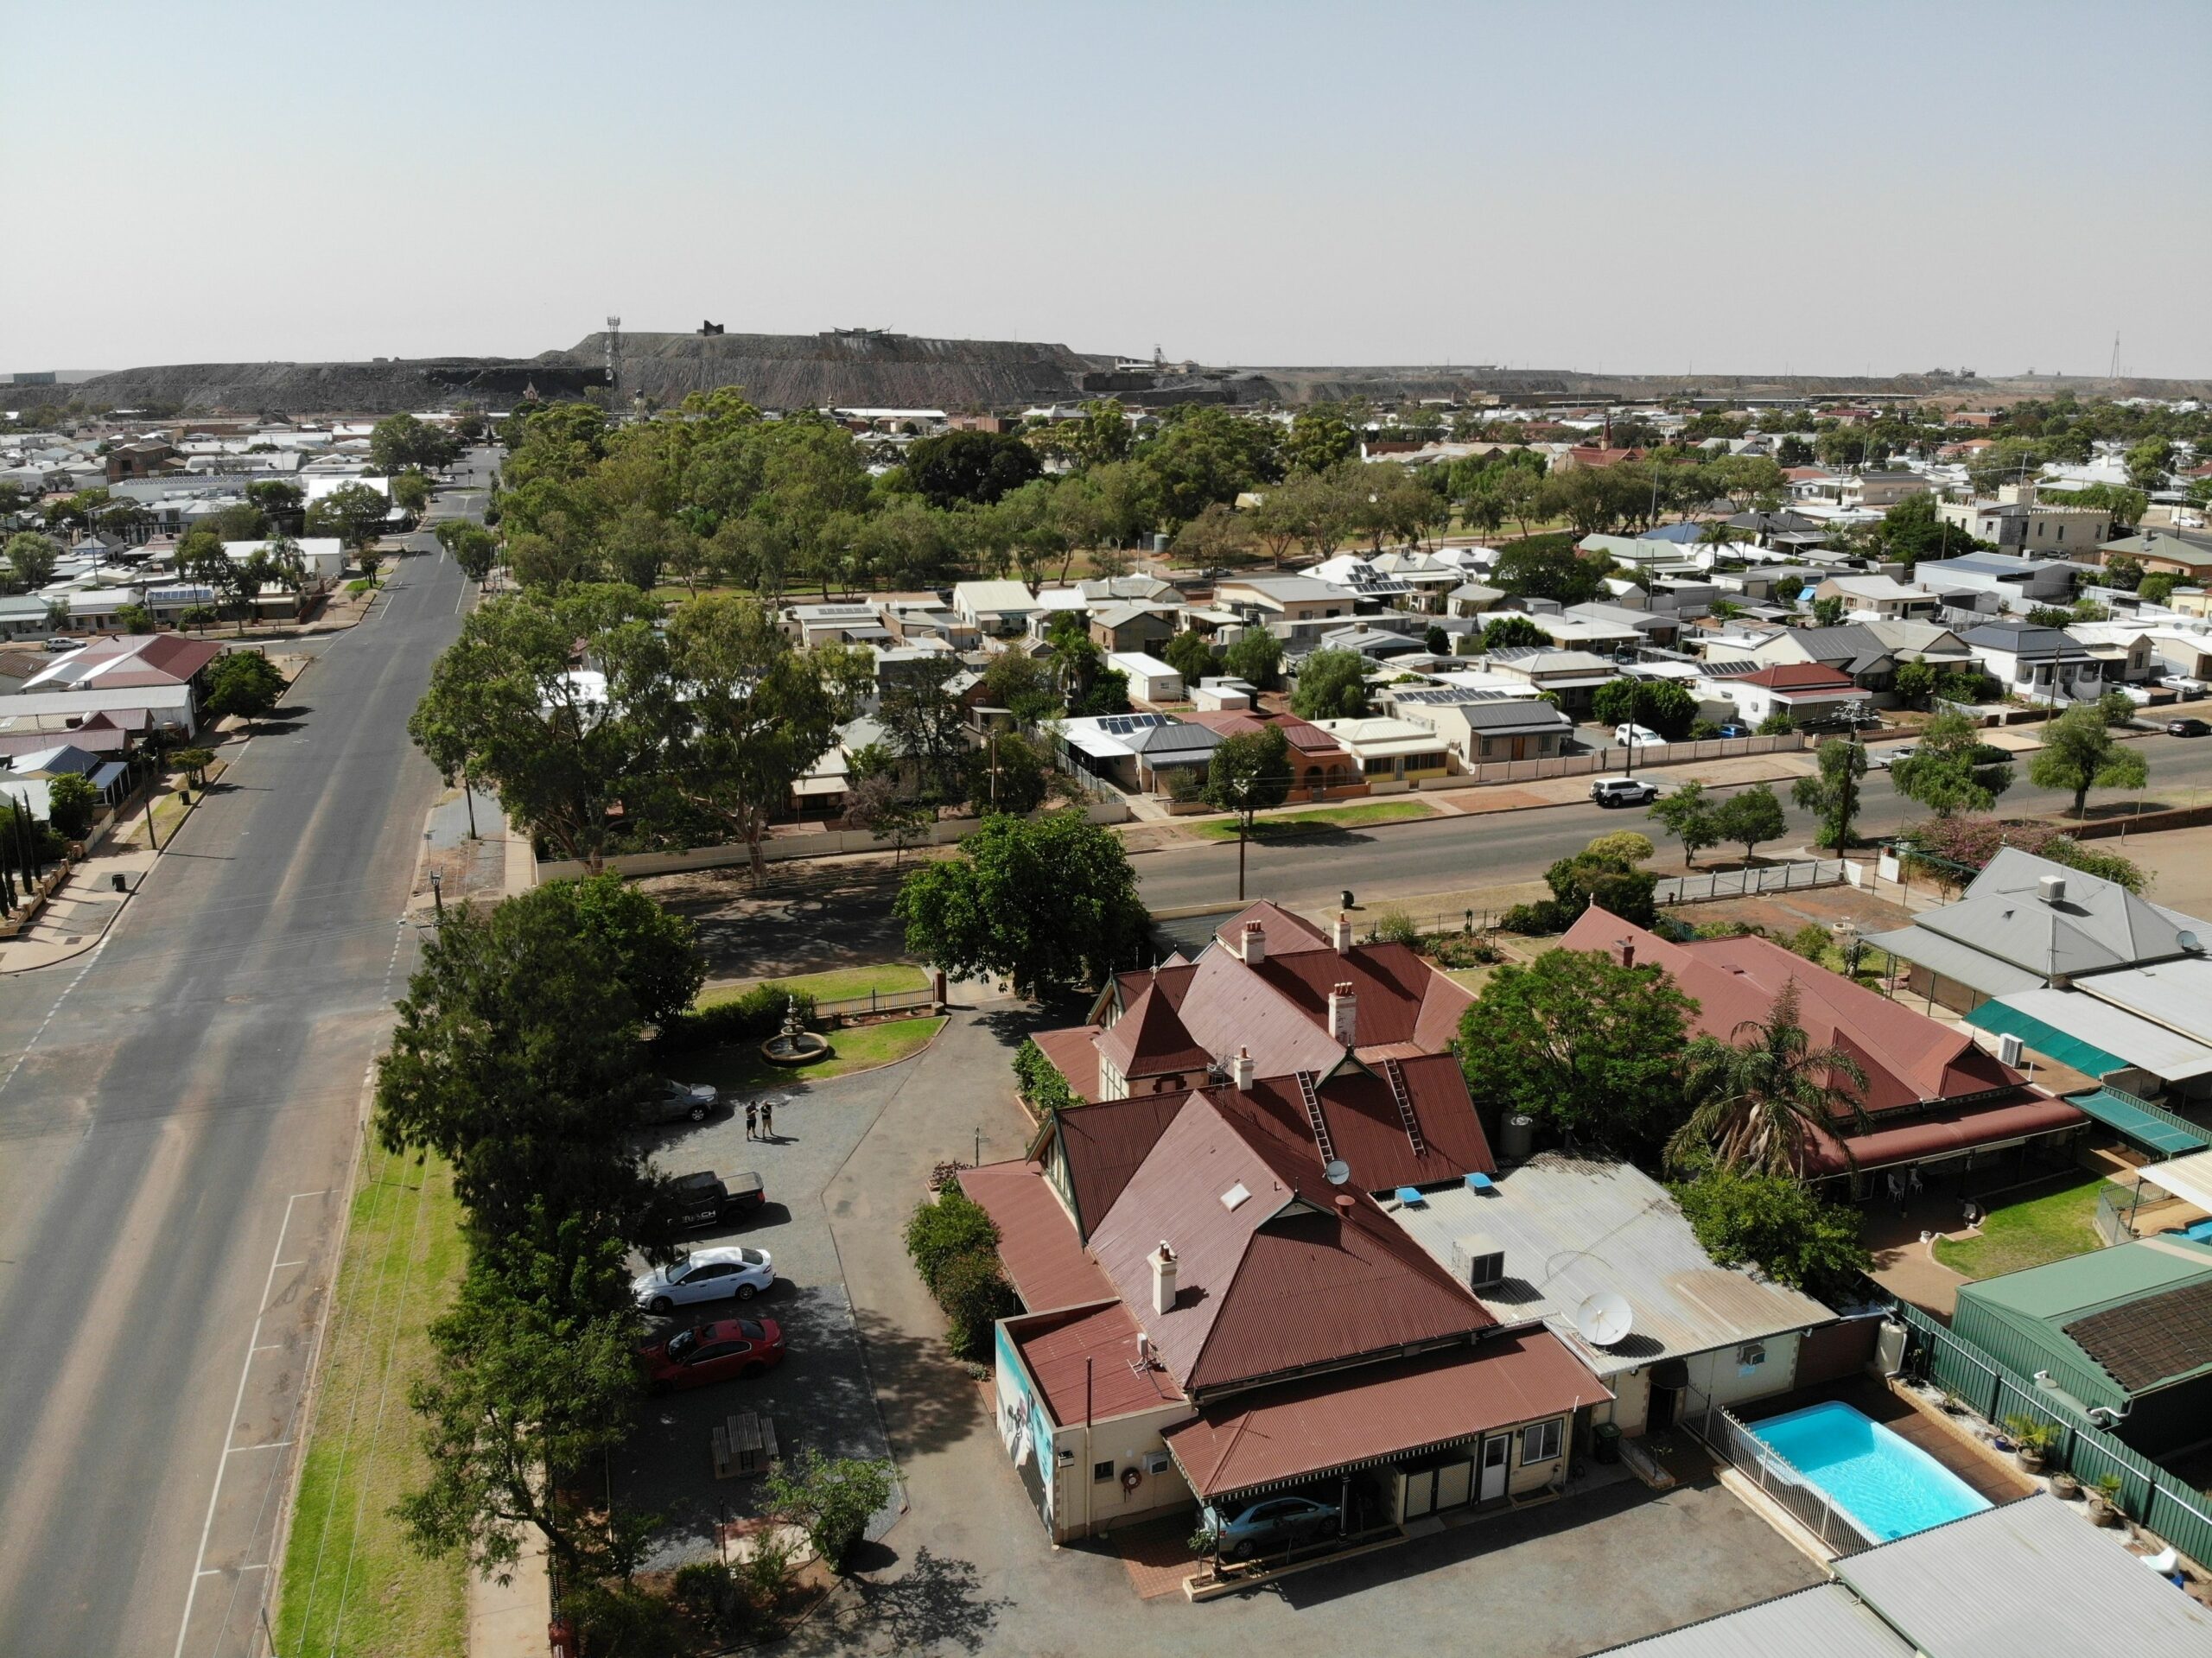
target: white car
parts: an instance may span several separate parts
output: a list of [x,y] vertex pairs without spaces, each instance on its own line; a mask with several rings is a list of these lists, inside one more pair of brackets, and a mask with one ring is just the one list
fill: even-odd
[[1872,753],[1871,762],[1876,768],[1888,768],[1899,760],[1909,759],[1916,753],[1917,744],[1909,742],[1897,745]]
[[1664,740],[1652,729],[1637,725],[1624,723],[1614,727],[1613,740],[1617,746],[1637,747],[1664,746]]
[[2164,688],[2176,690],[2182,701],[2196,700],[2205,696],[2208,688],[2204,681],[2190,677],[2167,674],[2163,680]]
[[772,1258],[766,1251],[729,1246],[694,1250],[673,1263],[632,1279],[632,1293],[639,1307],[652,1312],[666,1312],[676,1305],[730,1298],[744,1302],[772,1286],[774,1278]]
[[1658,786],[1643,778],[1625,776],[1614,776],[1594,778],[1590,786],[1590,797],[1601,807],[1645,805],[1658,798],[1662,791]]

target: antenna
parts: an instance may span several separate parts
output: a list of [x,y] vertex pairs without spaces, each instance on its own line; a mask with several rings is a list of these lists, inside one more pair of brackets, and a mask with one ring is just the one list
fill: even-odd
[[1342,1186],[1349,1181],[1351,1172],[1348,1163],[1340,1159],[1334,1159],[1326,1163],[1324,1172],[1325,1180],[1332,1186]]
[[607,328],[605,359],[606,378],[611,395],[619,389],[621,317],[610,314],[606,318]]
[[2120,343],[2120,334],[2116,329],[2107,378],[2117,378],[2117,365]]
[[1606,1290],[1593,1293],[1578,1305],[1573,1316],[1575,1327],[1584,1339],[1595,1346],[1608,1347],[1620,1341],[1629,1334],[1633,1324],[1632,1310],[1624,1297],[1613,1291]]

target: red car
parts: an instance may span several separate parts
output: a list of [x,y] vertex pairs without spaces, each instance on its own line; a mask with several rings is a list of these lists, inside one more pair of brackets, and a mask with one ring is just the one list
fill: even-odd
[[738,1318],[696,1324],[640,1350],[650,1389],[658,1393],[697,1387],[739,1377],[753,1378],[782,1361],[785,1354],[785,1338],[776,1321],[766,1319]]

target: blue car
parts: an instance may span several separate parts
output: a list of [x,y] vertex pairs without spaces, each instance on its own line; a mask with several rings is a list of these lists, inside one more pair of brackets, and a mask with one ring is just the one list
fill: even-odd
[[1202,1528],[1214,1534],[1220,1555],[1233,1560],[1335,1535],[1341,1530],[1341,1511],[1334,1505],[1291,1495],[1262,1498],[1224,1510],[1209,1504],[1202,1509]]
[[1722,738],[1742,738],[1755,735],[1753,728],[1741,722],[1725,722],[1718,727],[1718,735]]

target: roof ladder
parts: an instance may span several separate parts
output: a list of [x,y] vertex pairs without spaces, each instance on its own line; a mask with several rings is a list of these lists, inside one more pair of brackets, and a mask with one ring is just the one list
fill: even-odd
[[1334,1162],[1335,1155],[1315,1086],[1313,1072],[1300,1070],[1296,1075],[1305,1109],[1324,1162]]
[[1400,1114],[1402,1125],[1416,1157],[1426,1156],[1425,1142],[1403,1077],[1400,1062],[1395,1058],[1383,1061],[1383,1070]]

